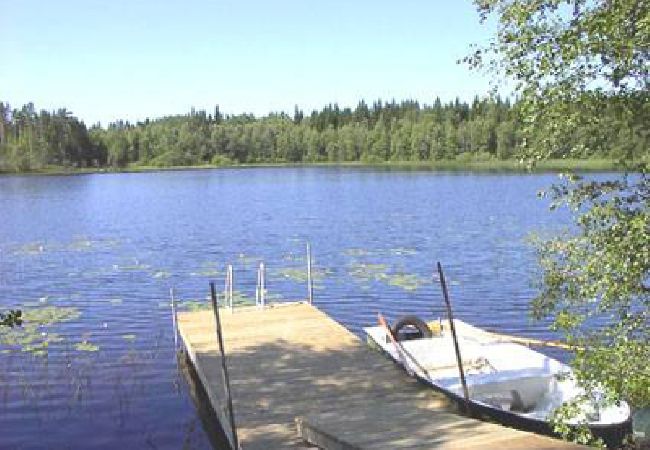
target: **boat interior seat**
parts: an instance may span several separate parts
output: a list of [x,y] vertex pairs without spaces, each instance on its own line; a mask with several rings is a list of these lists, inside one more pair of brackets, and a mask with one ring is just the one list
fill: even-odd
[[548,376],[532,376],[513,379],[503,380],[479,384],[474,384],[469,386],[470,396],[478,400],[491,404],[496,400],[500,408],[520,412],[528,412],[534,409],[548,391],[552,377]]

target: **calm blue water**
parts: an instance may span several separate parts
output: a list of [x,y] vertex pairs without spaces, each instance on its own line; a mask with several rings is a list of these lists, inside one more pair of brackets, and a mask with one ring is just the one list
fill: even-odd
[[[0,310],[16,307],[42,312],[68,308],[79,316],[40,327],[35,342],[0,346],[0,448],[206,448],[211,447],[175,359],[168,294],[172,285],[186,307],[204,302],[212,278],[222,285],[224,264],[235,265],[235,289],[254,297],[256,263],[263,260],[268,268],[268,288],[272,296],[285,299],[306,298],[306,288],[297,275],[305,268],[304,250],[307,240],[312,244],[316,268],[323,277],[316,282],[316,304],[357,334],[381,311],[391,320],[406,312],[433,318],[444,315],[440,289],[430,278],[438,259],[444,264],[457,317],[488,328],[530,336],[548,336],[543,324],[530,322],[527,313],[529,300],[535,296],[536,263],[534,253],[526,238],[533,232],[545,234],[566,228],[570,223],[564,212],[549,213],[547,203],[536,198],[536,192],[557,180],[551,175],[468,174],[325,168],[276,168],[69,176],[0,176]],[[34,353],[34,344],[56,334],[60,337]]]

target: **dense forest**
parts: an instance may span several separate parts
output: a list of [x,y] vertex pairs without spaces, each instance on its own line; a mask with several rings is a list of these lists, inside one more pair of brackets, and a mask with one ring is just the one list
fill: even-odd
[[[245,163],[384,162],[420,162],[442,160],[478,161],[514,158],[521,140],[515,104],[497,99],[476,99],[470,104],[458,100],[444,104],[438,98],[432,105],[420,105],[417,101],[388,102],[376,101],[370,106],[362,101],[353,109],[330,105],[307,116],[297,106],[293,114],[273,113],[261,118],[250,115],[222,115],[217,105],[213,112],[191,110],[190,114],[167,117],[135,123],[117,121],[104,128],[96,124],[89,129],[68,110],[37,111],[32,103],[18,109],[0,101],[0,171],[27,171],[59,167],[82,168],[119,168],[131,165],[163,167],[212,164],[221,165]],[[647,126],[623,119],[613,109],[605,113],[609,124],[599,136],[576,134],[568,146],[583,149],[582,158],[632,158],[647,157],[649,136]],[[595,154],[589,150],[592,139],[607,140],[608,154]]]

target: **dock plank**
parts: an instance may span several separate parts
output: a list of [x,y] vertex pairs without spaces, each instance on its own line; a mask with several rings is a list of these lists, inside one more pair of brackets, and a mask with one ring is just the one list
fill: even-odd
[[[301,303],[261,309],[222,310],[221,318],[238,435],[243,449],[286,449],[305,448],[305,444],[298,434],[295,421],[298,417],[310,432],[310,442],[320,433],[349,448],[487,448],[497,446],[504,449],[527,448],[566,449],[575,447],[561,441],[463,417],[453,413],[453,407],[445,397],[419,383],[378,353],[372,350],[344,327],[313,306]],[[178,327],[184,345],[220,421],[228,428],[220,361],[217,347],[215,323],[212,311],[179,312]]]

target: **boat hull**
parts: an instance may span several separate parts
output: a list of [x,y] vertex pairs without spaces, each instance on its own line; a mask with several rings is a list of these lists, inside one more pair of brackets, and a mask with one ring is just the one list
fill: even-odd
[[[477,402],[470,399],[469,411],[468,415],[475,418],[498,423],[502,425],[521,430],[554,437],[562,437],[554,431],[549,421],[527,417]],[[611,424],[591,424],[589,429],[594,437],[602,440],[608,448],[619,448],[632,432],[632,417],[630,416],[625,422]],[[465,398],[415,373],[410,374],[421,383],[445,395],[457,406],[460,411],[465,411],[466,407]],[[369,337],[369,340],[375,348],[387,357],[403,370],[406,370],[401,363]]]

